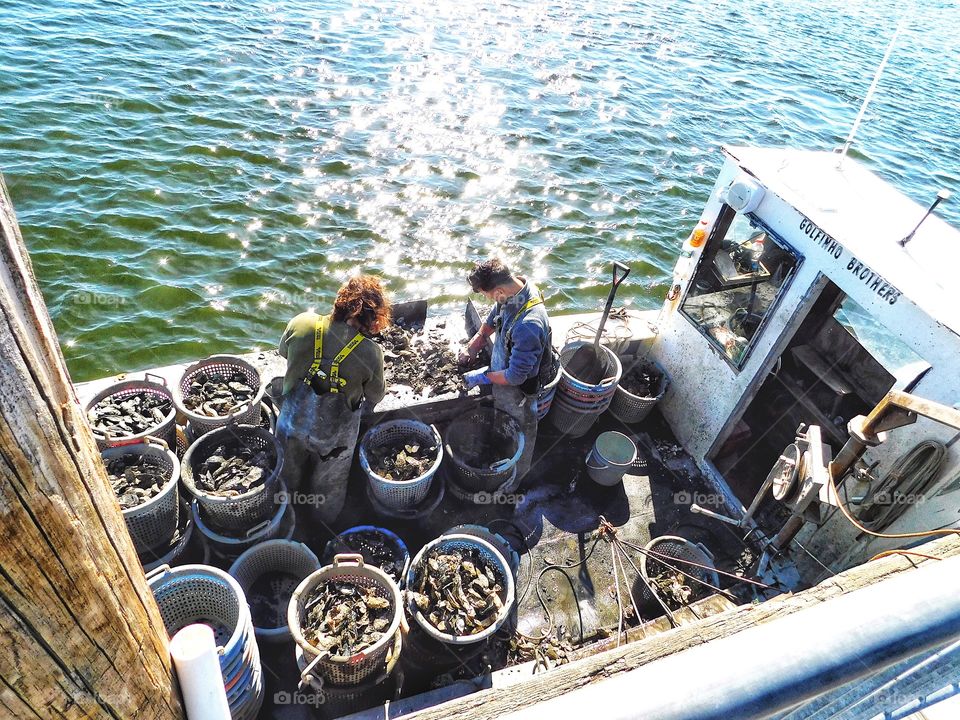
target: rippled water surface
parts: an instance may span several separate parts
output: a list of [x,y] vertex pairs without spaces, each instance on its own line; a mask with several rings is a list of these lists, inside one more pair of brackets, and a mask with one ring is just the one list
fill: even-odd
[[[892,1],[659,1],[471,2],[467,0],[302,1],[2,0],[0,4],[0,163],[75,380],[274,344],[289,316],[307,307],[326,308],[343,278],[358,269],[383,274],[397,299],[424,298],[453,307],[465,297],[464,274],[475,260],[496,251],[542,283],[555,310],[595,309],[603,302],[611,259],[630,263],[634,274],[621,291],[623,301],[654,308],[663,299],[676,249],[695,221],[721,162],[719,145],[737,143],[832,149],[842,144],[905,5]],[[930,0],[909,16],[855,146],[857,156],[922,203],[943,186],[960,195],[960,56],[960,8],[956,2]],[[960,226],[960,202],[953,200],[941,213]]]

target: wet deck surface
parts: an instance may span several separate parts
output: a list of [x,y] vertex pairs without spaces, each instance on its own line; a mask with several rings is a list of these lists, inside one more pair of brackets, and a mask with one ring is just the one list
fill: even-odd
[[[603,518],[616,529],[617,537],[641,547],[655,537],[671,534],[705,544],[720,569],[735,571],[745,549],[729,526],[689,511],[691,501],[710,507],[713,492],[690,457],[680,449],[657,410],[637,426],[625,426],[607,413],[583,438],[570,438],[557,433],[548,420],[541,422],[532,470],[510,502],[478,505],[458,498],[449,491],[418,518],[400,519],[381,513],[367,497],[367,480],[355,461],[345,508],[333,526],[312,523],[306,512],[298,512],[295,539],[306,543],[319,557],[334,534],[357,525],[377,525],[390,529],[405,541],[413,557],[424,544],[459,524],[479,524],[504,536],[520,556],[516,587],[518,609],[511,625],[529,636],[540,637],[550,624],[540,598],[552,616],[554,629],[581,652],[615,641],[621,604],[632,626],[661,618],[647,627],[659,627],[667,623],[659,606],[640,605],[640,621],[634,617],[625,590],[629,583],[639,601],[640,578],[629,567],[619,603],[616,595],[610,543],[596,534]],[[296,693],[299,676],[293,643],[259,644],[267,692],[260,719],[295,720],[311,717],[336,717],[381,704],[385,699],[412,696],[439,686],[463,694],[461,679],[489,675],[506,665],[506,643],[497,640],[457,649],[431,641],[414,623],[396,671],[388,682],[358,694],[328,687],[321,697]],[[589,478],[584,461],[598,433],[614,429],[629,435],[639,447],[638,463],[619,485],[602,487]],[[474,393],[467,397],[409,399],[389,396],[364,423],[362,430],[381,419],[413,417],[435,424],[443,435],[448,423],[474,405],[492,402]],[[285,363],[274,351],[245,356],[267,378],[282,374]],[[81,402],[117,378],[112,378],[78,387]],[[176,384],[187,365],[178,365],[154,371]],[[194,545],[177,563],[201,562],[204,554]],[[544,571],[550,565],[574,566],[567,569]],[[460,333],[456,323],[448,324],[452,333]],[[623,639],[637,639],[639,629]],[[633,552],[633,560],[639,565],[640,555]]]
[[[619,611],[614,585],[610,544],[595,533],[603,517],[616,528],[618,536],[640,547],[659,535],[675,534],[703,544],[715,555],[717,567],[733,571],[744,547],[724,524],[689,512],[690,501],[709,492],[694,463],[675,444],[669,430],[655,411],[645,422],[630,428],[605,415],[583,438],[571,439],[555,433],[548,421],[541,423],[534,463],[528,479],[517,489],[517,504],[475,505],[447,493],[437,507],[419,519],[401,520],[379,514],[366,495],[366,479],[357,471],[351,478],[346,507],[335,525],[328,528],[298,522],[296,536],[320,555],[327,541],[344,529],[363,524],[381,525],[400,535],[414,556],[421,546],[457,524],[480,524],[504,536],[521,555],[516,594],[521,598],[515,624],[521,632],[538,638],[549,624],[536,592],[536,581],[554,620],[575,648],[616,634]],[[457,650],[431,643],[415,625],[400,660],[402,679],[401,697],[505,667],[505,645],[490,642]],[[362,701],[343,700],[328,689],[325,702],[314,711],[309,704],[271,705],[271,699],[295,698],[297,675],[292,642],[280,645],[260,647],[268,680],[267,701],[260,717],[290,720],[311,716],[333,717],[384,701],[375,692],[365,693]],[[588,475],[583,462],[598,433],[613,429],[629,434],[639,445],[638,466],[619,486],[598,486]],[[641,621],[663,616],[658,606],[641,605]],[[562,572],[540,573],[550,563],[579,566]],[[639,601],[639,579],[629,567],[629,580]],[[629,608],[625,585],[621,585],[623,607]],[[382,692],[398,692],[394,682]],[[442,435],[445,423],[437,423]]]

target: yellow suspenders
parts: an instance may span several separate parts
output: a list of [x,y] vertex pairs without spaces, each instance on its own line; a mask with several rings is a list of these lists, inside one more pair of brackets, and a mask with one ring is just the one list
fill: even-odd
[[507,331],[506,330],[508,336],[518,321],[531,309],[536,306],[545,303],[541,292],[540,296],[529,299],[516,314],[513,319]]
[[[363,334],[359,333],[349,341],[334,359],[331,366],[330,383],[330,393],[338,393],[346,384],[346,380],[339,376],[339,366],[360,343],[364,338]],[[318,317],[315,326],[314,359],[303,382],[310,385],[313,378],[318,374],[323,375],[320,368],[322,357],[324,322],[329,319],[325,317]]]
[[339,392],[339,388],[346,385],[346,380],[339,377],[339,366],[343,361],[360,343],[363,339],[363,335],[360,332],[355,337],[349,341],[335,358],[331,366],[331,392],[335,393]]

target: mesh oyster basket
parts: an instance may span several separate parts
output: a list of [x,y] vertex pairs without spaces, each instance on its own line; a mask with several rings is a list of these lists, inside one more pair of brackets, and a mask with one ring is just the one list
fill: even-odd
[[[275,539],[259,543],[243,552],[230,567],[229,574],[236,579],[248,600],[257,641],[283,642],[291,638],[287,621],[287,609],[294,590],[303,580],[321,567],[318,557],[303,543],[280,539]],[[254,612],[254,607],[263,609]]]
[[[449,425],[446,434],[446,451],[453,465],[453,476],[451,485],[466,493],[494,492],[514,477],[515,469],[524,449],[524,437],[517,422],[504,412],[488,407],[480,407],[460,416]],[[491,465],[485,465],[485,455],[504,455]],[[500,449],[499,453],[490,451],[491,446]]]
[[169,400],[171,404],[169,411],[165,414],[162,421],[158,421],[141,433],[125,435],[114,435],[106,434],[91,427],[98,449],[102,450],[117,444],[141,440],[149,436],[159,438],[174,448],[176,444],[176,409],[174,395],[168,387],[166,379],[160,376],[145,372],[143,380],[126,380],[111,385],[95,395],[85,407],[85,419],[94,407],[102,401],[108,399],[115,402],[122,402],[137,394],[144,393]]
[[[213,530],[244,531],[269,518],[276,510],[275,494],[282,488],[279,478],[283,462],[282,448],[276,437],[259,426],[245,425],[232,425],[210,432],[193,442],[187,450],[182,461],[181,474],[185,488],[198,501],[207,525]],[[203,462],[222,445],[228,447],[244,446],[254,450],[265,450],[272,451],[275,461],[274,467],[261,485],[245,493],[232,497],[220,496],[203,490],[196,485],[195,476]]]
[[179,518],[179,495],[180,463],[165,441],[150,437],[142,442],[111,447],[100,452],[104,464],[110,460],[139,455],[144,463],[159,469],[167,478],[158,494],[137,506],[122,510],[122,514],[138,554],[147,553],[162,547],[169,546],[177,530]]
[[264,686],[259,654],[249,612],[243,592],[238,583],[225,572],[205,565],[186,565],[173,569],[163,565],[146,578],[159,608],[167,633],[172,638],[178,631],[191,624],[204,623],[213,629],[216,642],[220,649],[219,662],[232,718],[236,720],[252,720],[258,713],[264,700]]
[[179,519],[177,531],[171,543],[167,546],[143,553],[137,554],[146,575],[163,565],[172,565],[179,560],[187,550],[193,537],[194,525],[189,506],[185,498],[178,494],[178,502],[179,506],[178,513]]
[[594,424],[599,417],[610,405],[622,372],[622,367],[616,354],[608,348],[601,345],[604,368],[604,380],[594,385],[585,383],[569,373],[566,368],[580,348],[593,343],[579,341],[566,344],[561,352],[561,379],[547,419],[560,432],[571,437],[579,437],[585,434]]
[[[642,369],[655,371],[660,377],[652,397],[644,397],[631,393],[618,384],[609,408],[612,415],[621,421],[628,424],[638,423],[645,419],[654,406],[663,398],[669,386],[669,377],[663,367],[655,361],[638,364]],[[630,371],[622,373],[625,377]]]
[[[662,556],[664,561],[685,572],[715,587],[719,587],[719,577],[714,568],[713,555],[700,543],[695,543],[678,536],[665,535],[655,538],[645,545],[646,552],[640,554],[640,571],[643,581],[641,589],[644,599],[650,601],[654,600],[651,587],[651,574],[655,574],[658,556]],[[714,592],[704,585],[688,578],[684,580],[691,587],[694,597],[702,597]],[[688,563],[696,563],[711,569],[704,569]]]
[[301,674],[301,687],[309,686],[317,689],[317,705],[322,704],[325,717],[339,717],[371,708],[393,698],[397,685],[391,681],[404,645],[404,632],[398,632],[392,645],[388,651],[382,666],[378,666],[377,671],[360,683],[348,686],[336,686],[322,683],[307,670],[310,663],[299,646],[295,646],[295,655],[298,668]]
[[[389,509],[402,510],[414,507],[426,497],[430,489],[431,483],[443,459],[442,441],[439,433],[435,427],[413,420],[400,419],[380,423],[367,430],[360,444],[359,453],[360,464],[368,479],[369,486],[376,500]],[[375,448],[394,443],[400,441],[408,443],[433,444],[437,449],[437,455],[427,472],[417,478],[407,481],[397,481],[384,478],[374,472],[370,466],[369,453]]]
[[[328,683],[335,685],[355,685],[367,679],[382,667],[400,629],[403,616],[403,608],[397,584],[380,569],[364,563],[362,556],[355,554],[343,554],[335,557],[332,564],[324,567],[304,579],[294,592],[288,608],[287,621],[294,640],[301,649],[309,662],[304,672],[304,680],[307,675],[318,674]],[[314,590],[322,583],[330,580],[349,583],[361,587],[373,589],[378,596],[387,600],[390,604],[391,623],[380,639],[364,650],[349,657],[333,655],[326,651],[321,651],[307,641],[303,633],[302,624],[306,614],[306,606]]]
[[384,570],[402,588],[409,568],[411,557],[406,545],[400,537],[386,528],[366,525],[350,528],[340,533],[326,544],[321,559],[324,564],[330,564],[337,554],[345,554],[358,553],[362,555],[366,563],[376,565],[371,557],[367,557],[361,550],[351,545],[351,536],[356,536],[362,534],[377,534],[383,539],[385,545],[389,546],[393,552],[393,562],[400,577],[395,577],[391,572]]
[[246,530],[230,534],[212,529],[204,519],[203,512],[195,500],[191,505],[191,514],[194,524],[199,532],[205,547],[218,562],[213,564],[220,565],[223,560],[230,564],[244,552],[260,543],[275,539],[291,539],[296,524],[294,508],[289,501],[290,495],[282,490],[276,494],[277,501],[276,510],[270,518]]
[[[494,634],[507,620],[512,612],[515,600],[515,591],[513,574],[506,559],[493,545],[477,536],[465,534],[448,534],[440,537],[424,545],[412,562],[407,579],[407,610],[421,628],[432,638],[445,644],[458,645],[468,645],[482,641]],[[486,563],[490,565],[502,589],[500,596],[502,605],[494,622],[488,627],[477,633],[469,635],[455,635],[443,632],[434,627],[415,604],[412,591],[417,588],[425,568],[427,556],[436,552],[440,554],[468,550],[477,551]]]
[[[177,408],[189,421],[195,437],[199,437],[213,430],[232,424],[245,424],[258,425],[261,417],[261,404],[264,392],[259,373],[254,366],[239,357],[231,355],[215,355],[199,361],[186,369],[178,384],[174,389],[173,398]],[[244,376],[246,383],[256,390],[254,396],[246,403],[228,415],[215,417],[200,414],[184,407],[184,398],[198,375],[211,373],[228,376],[238,373]]]

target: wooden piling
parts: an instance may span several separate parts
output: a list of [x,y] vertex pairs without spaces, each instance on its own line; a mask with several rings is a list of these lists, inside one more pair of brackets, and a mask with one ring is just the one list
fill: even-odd
[[165,630],[81,408],[77,403],[56,335],[34,276],[5,185],[0,178],[0,497],[0,716],[16,718],[94,718],[166,720],[183,717],[169,659]]

